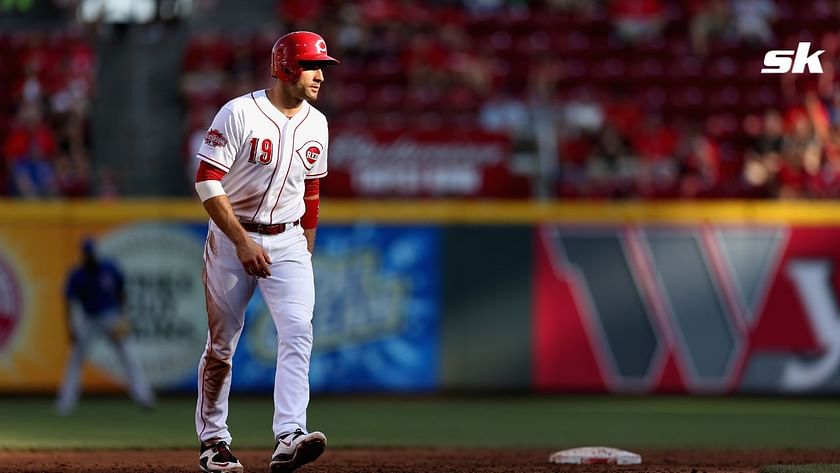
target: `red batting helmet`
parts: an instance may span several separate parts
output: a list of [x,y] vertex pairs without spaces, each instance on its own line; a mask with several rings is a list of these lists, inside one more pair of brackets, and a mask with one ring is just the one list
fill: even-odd
[[278,39],[272,48],[271,67],[272,76],[288,82],[297,80],[302,70],[300,61],[320,62],[337,65],[339,61],[327,55],[327,48],[326,43],[322,37],[316,33],[305,31],[298,31],[286,34]]

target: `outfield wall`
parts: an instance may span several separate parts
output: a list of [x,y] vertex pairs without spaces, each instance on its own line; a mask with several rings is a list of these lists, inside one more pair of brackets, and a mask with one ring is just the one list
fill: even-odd
[[[311,380],[315,392],[410,392],[461,391],[764,393],[840,392],[840,319],[836,301],[840,280],[833,268],[840,259],[840,205],[829,203],[604,203],[538,204],[519,202],[432,202],[324,201],[315,258],[316,280],[315,346]],[[78,261],[78,245],[85,236],[95,236],[103,253],[115,259],[128,275],[128,313],[134,329],[130,342],[152,382],[161,391],[193,391],[196,365],[206,338],[201,269],[206,218],[199,204],[191,201],[136,201],[112,203],[56,203],[0,202],[0,392],[51,392],[59,382],[68,348],[62,291],[68,269]],[[261,296],[256,295],[247,309],[245,329],[235,358],[234,390],[267,393],[273,380],[274,330]],[[105,343],[95,346],[84,374],[88,391],[119,390],[121,373]]]

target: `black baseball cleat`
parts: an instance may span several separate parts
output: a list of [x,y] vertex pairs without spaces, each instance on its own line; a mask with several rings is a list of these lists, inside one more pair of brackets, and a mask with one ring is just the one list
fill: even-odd
[[272,473],[289,473],[308,463],[315,461],[325,450],[326,446],[326,438],[324,434],[320,432],[313,432],[306,434],[300,429],[283,434],[278,437],[274,452],[270,464],[270,469]]
[[202,443],[200,449],[199,466],[202,471],[208,473],[243,473],[244,469],[243,466],[231,451],[226,441],[212,441],[207,443]]

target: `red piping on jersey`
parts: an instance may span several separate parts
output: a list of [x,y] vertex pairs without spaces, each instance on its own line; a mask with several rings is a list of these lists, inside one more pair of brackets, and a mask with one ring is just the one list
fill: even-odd
[[197,153],[197,155],[211,162],[227,172],[230,168],[219,162],[211,158],[200,153]]
[[196,183],[211,180],[221,181],[226,174],[224,170],[214,166],[205,161],[200,161],[199,167],[197,170],[195,179]]
[[273,223],[273,213],[276,208],[287,180],[294,157],[295,152],[294,147],[294,140],[296,133],[297,129],[304,123],[308,116],[311,110],[311,106],[307,109],[307,113],[298,125],[294,129],[291,137],[292,143],[290,148],[291,150],[290,159],[285,178],[277,197],[275,204],[271,210],[269,224]]
[[[252,91],[250,95],[256,106],[265,117],[274,124],[277,129],[278,133],[278,144],[281,148],[277,153],[278,159],[281,155],[282,149],[282,136],[281,131],[279,125],[264,112],[259,105]],[[263,202],[266,195],[269,191],[271,187],[273,180],[277,170],[278,166],[276,165],[272,173],[267,187],[262,196],[260,201],[254,214],[251,218],[252,221],[255,221],[257,214],[258,214]]]

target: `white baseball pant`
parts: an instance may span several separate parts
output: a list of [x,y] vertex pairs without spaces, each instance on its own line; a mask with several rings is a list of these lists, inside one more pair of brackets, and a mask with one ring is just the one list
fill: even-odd
[[273,431],[275,438],[282,433],[300,428],[306,432],[306,411],[309,401],[309,367],[313,339],[312,320],[315,294],[311,258],[301,226],[294,226],[277,235],[248,234],[269,253],[271,277],[259,278],[247,275],[236,254],[235,247],[228,237],[211,221],[205,246],[205,284],[209,331],[207,344],[198,368],[198,395],[195,419],[199,440],[203,442],[213,439],[232,441],[227,422],[232,372],[232,361],[243,327],[246,307],[256,287],[259,288],[275,324],[278,345],[274,391]]

